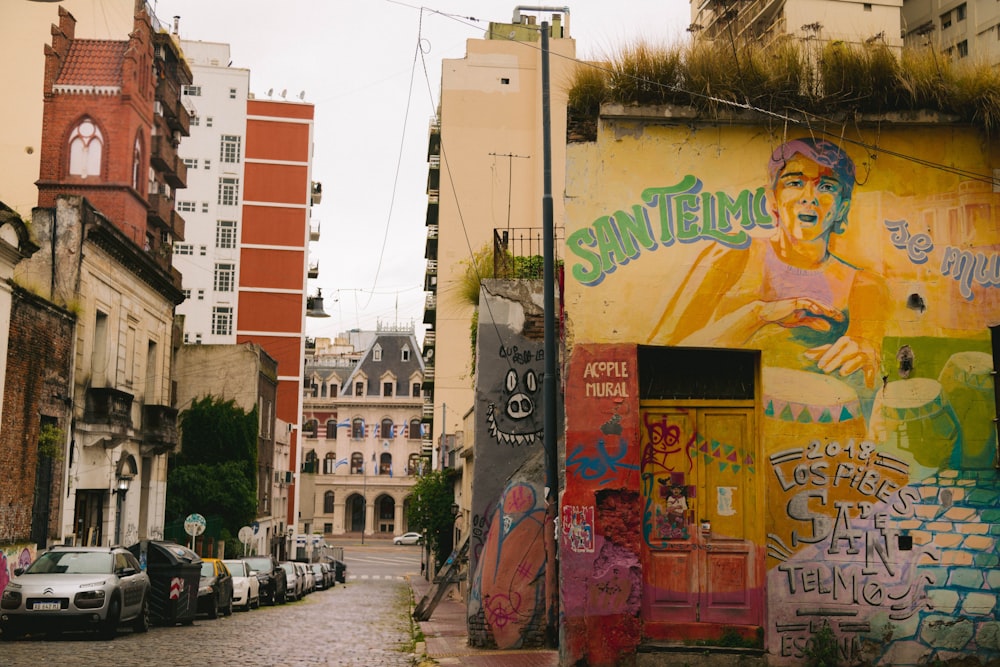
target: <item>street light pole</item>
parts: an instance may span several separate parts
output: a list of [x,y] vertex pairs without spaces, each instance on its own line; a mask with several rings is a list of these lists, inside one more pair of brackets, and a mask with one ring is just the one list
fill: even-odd
[[367,462],[363,461],[362,465],[363,477],[362,521],[361,530],[361,544],[364,545],[364,541],[367,515]]

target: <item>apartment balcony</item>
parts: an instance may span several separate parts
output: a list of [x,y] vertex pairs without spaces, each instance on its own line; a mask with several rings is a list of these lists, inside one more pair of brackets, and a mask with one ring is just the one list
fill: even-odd
[[436,294],[428,294],[425,299],[425,305],[423,322],[426,324],[433,324],[436,320]]
[[424,436],[421,441],[421,454],[428,457],[432,456],[434,448],[433,438],[429,436]]
[[167,77],[158,81],[155,95],[157,100],[160,104],[158,109],[170,129],[179,132],[184,136],[190,136],[190,114],[184,106],[182,102],[180,86]]
[[439,155],[433,155],[428,158],[428,165],[431,170],[440,170],[440,164],[441,160]]
[[425,258],[431,260],[437,258],[438,250],[438,241],[439,229],[437,224],[427,226],[427,233],[425,247]]
[[436,292],[437,288],[438,267],[438,263],[436,259],[428,259],[425,274],[425,278],[424,291],[432,292]]
[[439,201],[436,195],[432,197],[428,197],[427,211],[425,224],[429,226],[438,224],[439,216]]
[[310,241],[316,242],[320,240],[320,225],[319,221],[314,223],[310,223]]
[[177,453],[179,442],[177,420],[178,413],[177,409],[164,405],[143,405],[142,441],[142,456],[151,456],[173,453]]
[[429,125],[428,152],[428,162],[433,157],[440,155],[441,136],[440,133],[440,119],[436,116],[431,118]]
[[311,262],[308,267],[308,278],[313,279],[318,278],[319,274],[319,267],[318,262]]
[[108,387],[93,387],[86,390],[84,415],[82,421],[77,423],[77,430],[80,435],[81,445],[85,447],[99,444],[107,448],[116,447],[128,438],[132,427],[131,411],[134,398],[132,394]]
[[433,402],[429,402],[424,404],[422,408],[422,421],[427,422],[433,421],[434,411],[434,407]]
[[171,138],[161,135],[154,135],[152,139],[151,163],[154,168],[163,173],[165,180],[174,188],[186,188],[187,166],[179,156]]
[[440,169],[429,169],[428,173],[427,188],[427,194],[432,194],[430,193],[439,194],[440,176]]

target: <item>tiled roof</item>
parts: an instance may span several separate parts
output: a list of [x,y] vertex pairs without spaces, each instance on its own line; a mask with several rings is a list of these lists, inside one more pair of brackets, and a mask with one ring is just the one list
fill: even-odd
[[121,86],[124,56],[129,43],[125,41],[97,40],[76,39],[72,41],[63,67],[59,74],[56,85],[69,86]]

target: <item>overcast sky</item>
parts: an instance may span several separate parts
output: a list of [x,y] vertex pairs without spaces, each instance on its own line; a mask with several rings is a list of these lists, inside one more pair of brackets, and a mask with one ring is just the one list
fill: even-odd
[[[313,210],[313,220],[321,224],[321,241],[311,244],[311,259],[319,263],[319,279],[309,281],[311,294],[321,287],[330,319],[308,318],[307,335],[331,337],[351,328],[372,329],[376,324],[413,323],[422,341],[423,293],[427,163],[427,129],[438,102],[441,59],[464,57],[466,39],[481,39],[491,21],[510,22],[517,3],[480,0],[442,0],[425,6],[385,0],[149,0],[161,22],[169,24],[178,16],[181,39],[230,43],[233,65],[250,69],[250,90],[260,99],[272,88],[277,99],[283,90],[291,101],[304,92],[304,100],[316,105],[313,179],[323,184],[323,203]],[[689,21],[689,3],[683,0],[579,0],[568,3],[570,35],[576,39],[578,58],[595,58],[623,44],[643,39],[656,43],[672,43],[682,39]]]

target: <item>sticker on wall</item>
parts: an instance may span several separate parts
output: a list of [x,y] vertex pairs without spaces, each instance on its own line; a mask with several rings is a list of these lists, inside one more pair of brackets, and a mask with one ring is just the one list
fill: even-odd
[[717,487],[717,514],[720,516],[732,516],[736,515],[736,510],[734,504],[734,500],[736,487],[726,486]]
[[562,528],[565,540],[571,550],[580,553],[594,553],[594,515],[595,511],[593,506],[572,506],[568,505],[563,508]]

